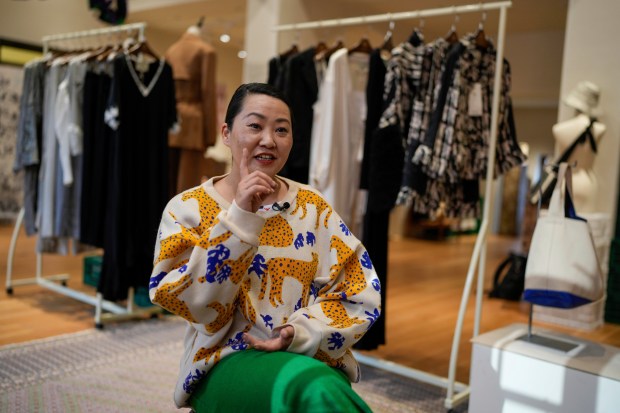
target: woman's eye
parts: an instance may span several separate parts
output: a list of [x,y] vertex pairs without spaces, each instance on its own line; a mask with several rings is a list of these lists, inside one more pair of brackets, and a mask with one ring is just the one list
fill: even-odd
[[260,129],[260,125],[256,123],[252,123],[248,125],[249,128],[254,129]]
[[277,128],[276,131],[279,134],[283,135],[288,134],[288,129],[284,127],[279,127],[281,128]]

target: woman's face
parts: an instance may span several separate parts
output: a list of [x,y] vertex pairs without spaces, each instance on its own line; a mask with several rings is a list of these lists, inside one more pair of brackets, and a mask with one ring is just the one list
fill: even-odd
[[284,102],[276,98],[262,94],[250,94],[244,98],[241,110],[234,119],[231,130],[225,123],[222,127],[223,142],[231,149],[233,166],[233,171],[238,171],[244,147],[247,149],[247,165],[249,173],[259,170],[273,177],[282,169],[286,162],[292,146],[292,126],[289,108]]

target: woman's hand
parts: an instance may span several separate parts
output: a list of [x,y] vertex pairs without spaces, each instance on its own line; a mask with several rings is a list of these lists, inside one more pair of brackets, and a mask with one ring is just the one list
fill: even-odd
[[248,168],[249,154],[247,148],[243,148],[243,152],[240,162],[240,180],[237,189],[235,199],[236,204],[241,208],[250,212],[256,212],[262,203],[263,199],[274,192],[277,187],[277,182],[272,178],[263,172],[257,170],[250,173]]
[[286,350],[293,340],[294,334],[294,327],[289,325],[288,325],[277,331],[278,335],[273,338],[265,340],[261,340],[247,333],[243,334],[243,339],[252,347],[258,350],[269,352],[272,352],[282,350]]

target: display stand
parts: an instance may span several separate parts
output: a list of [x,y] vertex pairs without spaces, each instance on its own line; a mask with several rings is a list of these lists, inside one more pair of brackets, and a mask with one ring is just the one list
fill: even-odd
[[[472,363],[470,381],[472,391],[468,409],[472,412],[548,412],[559,413],[614,412],[618,410],[618,395],[620,391],[620,349],[546,329],[536,328],[536,333],[531,335],[531,328],[522,324],[512,324],[480,335],[472,340]],[[536,340],[525,339],[529,334]]]
[[456,382],[456,368],[461,334],[476,268],[478,268],[474,327],[473,336],[479,335],[486,255],[486,242],[492,213],[491,204],[493,188],[493,172],[495,168],[495,160],[498,126],[498,120],[507,9],[513,5],[511,1],[495,2],[393,13],[281,25],[274,27],[274,31],[285,31],[309,29],[316,29],[402,20],[494,10],[499,10],[499,18],[496,51],[496,61],[492,102],[490,137],[488,149],[483,215],[470,262],[460,304],[451,351],[449,371],[447,379],[377,358],[356,353],[356,358],[362,363],[431,384],[446,388],[447,394],[444,405],[450,409],[467,400],[470,392],[469,386]]
[[[13,259],[21,226],[23,223],[25,212],[23,207],[17,217],[11,239],[8,253],[6,279],[6,288],[7,294],[12,295],[14,286],[35,284],[91,305],[95,307],[95,326],[102,329],[104,321],[114,321],[137,318],[152,315],[162,311],[157,307],[138,310],[134,309],[134,289],[129,287],[126,307],[113,302],[103,299],[103,295],[99,292],[94,296],[67,287],[66,282],[69,278],[68,274],[59,274],[48,276],[42,276],[42,253],[36,252],[36,270],[35,277],[12,280]],[[69,40],[88,37],[105,36],[116,33],[138,33],[139,41],[143,41],[146,23],[135,23],[114,27],[47,36],[43,37],[43,52],[47,53],[52,42]]]

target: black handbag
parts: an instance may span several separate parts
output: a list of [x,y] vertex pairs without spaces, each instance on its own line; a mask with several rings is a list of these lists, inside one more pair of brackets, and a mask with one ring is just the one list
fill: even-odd
[[493,287],[489,294],[489,298],[499,298],[514,301],[520,300],[524,290],[525,276],[525,272],[527,260],[527,256],[511,252],[509,256],[501,262],[495,272],[493,282]]
[[558,160],[550,164],[545,165],[541,173],[541,177],[531,188],[529,194],[529,199],[532,204],[536,204],[540,201],[542,205],[547,205],[550,199],[557,182],[558,167],[560,163],[568,161],[572,153],[578,145],[583,145],[588,141],[594,153],[597,153],[597,145],[591,130],[592,126],[596,119],[592,118],[589,125],[565,151],[561,155]]

